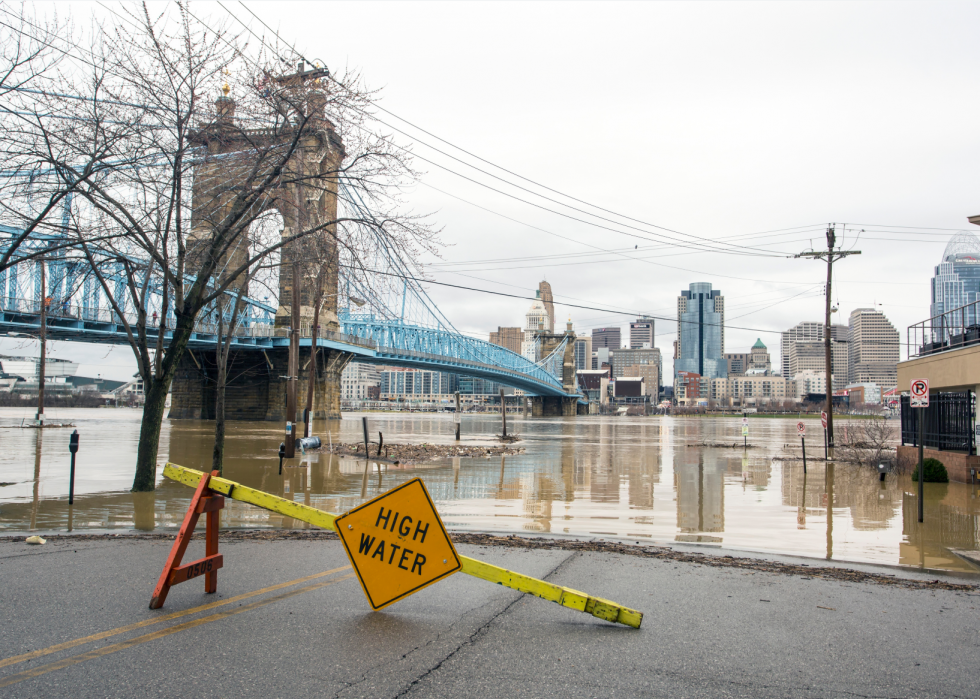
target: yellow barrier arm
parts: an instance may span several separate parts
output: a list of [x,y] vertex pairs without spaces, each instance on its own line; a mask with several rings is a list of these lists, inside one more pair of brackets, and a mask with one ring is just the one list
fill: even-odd
[[[642,613],[607,600],[590,596],[582,592],[543,581],[471,558],[460,555],[463,573],[551,601],[568,608],[590,614],[598,618],[636,628],[640,627],[643,617]],[[318,509],[257,490],[220,477],[212,477],[207,487],[230,498],[251,504],[335,532],[334,522],[337,516]],[[191,487],[196,487],[205,473],[171,463],[167,463],[163,473],[165,477]]]

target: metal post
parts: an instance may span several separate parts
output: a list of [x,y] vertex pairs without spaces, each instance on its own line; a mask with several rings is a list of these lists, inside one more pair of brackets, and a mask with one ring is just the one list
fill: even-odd
[[76,456],[79,446],[79,435],[76,428],[70,436],[69,448],[71,455],[70,477],[69,490],[69,505],[73,505],[73,500],[75,473],[75,466]]
[[506,406],[504,393],[504,389],[500,387],[499,394],[501,403],[501,407],[502,423],[503,432],[502,436],[506,438],[507,436],[506,411]]
[[807,472],[807,468],[805,448],[805,437],[801,437],[801,441],[803,456],[803,471],[805,475]]
[[365,449],[366,460],[369,456],[368,445],[369,444],[368,431],[368,421],[366,416],[362,417],[363,434]]
[[918,446],[918,523],[924,522],[924,505],[923,501],[924,497],[924,474],[923,455],[924,449],[923,442],[924,428],[925,408],[918,408],[919,413],[918,418],[919,425]]
[[824,432],[825,460],[826,462],[828,459],[828,432],[826,428],[824,428]]
[[285,443],[281,443],[279,449],[278,453],[279,459],[279,475],[282,475],[283,460],[285,456],[286,452],[286,448]]
[[291,458],[295,457],[295,436],[293,432],[296,421],[298,378],[300,307],[301,298],[300,293],[300,266],[298,261],[292,263],[292,289],[291,328],[288,366],[286,418],[287,418],[285,449],[285,458]]
[[46,304],[47,296],[45,266],[45,261],[43,257],[36,261],[40,268],[41,300],[39,341],[40,339],[40,349],[38,369],[38,402],[37,417],[38,427],[44,428],[44,392],[46,348]]
[[461,405],[460,394],[457,390],[455,393],[456,412],[455,437],[456,441],[460,441],[461,423]]

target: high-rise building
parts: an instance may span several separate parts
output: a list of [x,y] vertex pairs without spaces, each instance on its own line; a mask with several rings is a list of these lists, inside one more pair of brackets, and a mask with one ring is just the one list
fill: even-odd
[[635,321],[630,323],[630,339],[629,346],[631,349],[654,348],[655,324],[653,318],[645,317],[640,317]]
[[593,351],[602,348],[621,349],[621,328],[617,327],[610,327],[608,328],[594,328],[591,333]]
[[792,345],[796,342],[817,341],[823,339],[824,323],[803,321],[781,334],[781,374],[788,379],[794,377],[790,370],[790,353]]
[[371,395],[377,393],[381,383],[381,370],[375,365],[358,362],[350,362],[344,369],[341,375],[341,398],[351,400],[362,400],[377,399],[377,395]]
[[592,370],[592,338],[588,336],[582,336],[575,339],[573,348],[576,371]]
[[710,283],[692,283],[687,290],[683,291],[678,299],[678,358],[674,363],[674,372],[688,372],[695,373],[706,379],[727,377],[727,364],[722,357],[724,348],[724,300],[719,290],[713,290]]
[[622,374],[623,377],[642,377],[644,380],[644,391],[645,395],[651,396],[651,400],[656,400],[659,395],[660,383],[660,367],[659,363],[653,363],[649,364],[638,364],[625,367]]
[[[802,372],[810,371],[826,373],[826,348],[823,340],[816,341],[796,342],[790,344],[789,353],[789,373],[787,378],[794,378]],[[842,339],[841,341],[831,338],[831,369],[834,390],[841,390],[848,384],[848,343]],[[837,328],[847,326],[833,326]]]
[[545,330],[550,334],[555,332],[555,314],[551,284],[546,281],[541,281],[539,284],[538,295],[542,302],[548,317],[545,323]]
[[521,348],[521,354],[532,361],[539,361],[540,343],[538,339],[539,332],[548,332],[548,315],[544,303],[541,298],[541,291],[538,290],[534,301],[525,315],[525,323]]
[[[791,378],[798,372],[793,370],[790,365],[790,361],[793,351],[793,345],[798,342],[822,342],[824,338],[824,323],[804,321],[781,334],[781,372],[784,377]],[[844,380],[846,376],[846,359],[838,359],[838,354],[844,347],[832,349],[832,372]],[[846,343],[849,331],[846,325],[835,324],[831,326],[831,336],[832,342]]]
[[489,342],[506,348],[518,354],[521,354],[521,344],[523,340],[523,330],[519,327],[498,327],[498,331],[491,332],[489,338]]
[[[930,316],[937,316],[976,301],[980,298],[980,242],[971,232],[961,232],[953,236],[945,248],[941,263],[935,267],[935,274],[931,282]],[[971,325],[979,322],[973,307],[963,310],[965,325]],[[936,331],[943,327],[938,322]],[[960,318],[956,318],[956,325],[960,324]]]
[[897,384],[897,365],[900,355],[899,348],[900,334],[880,311],[865,308],[854,310],[849,316],[848,375],[850,384],[874,383],[885,390]]
[[[614,379],[626,375],[624,371],[626,367],[636,365],[655,365],[659,367],[661,364],[661,357],[660,350],[656,348],[645,348],[631,349],[623,348],[610,351],[610,361],[612,369],[612,375]],[[633,376],[638,376],[638,374],[633,374]]]

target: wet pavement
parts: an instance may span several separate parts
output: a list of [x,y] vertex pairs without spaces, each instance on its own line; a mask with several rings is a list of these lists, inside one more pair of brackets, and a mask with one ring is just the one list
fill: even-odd
[[[980,695],[980,678],[975,670],[980,595],[974,591],[915,589],[607,553],[460,545],[460,553],[625,604],[645,613],[640,630],[617,625],[459,573],[380,612],[371,612],[337,540],[221,541],[225,565],[218,574],[218,594],[205,595],[201,578],[175,587],[161,611],[146,606],[172,541],[117,537],[91,541],[60,537],[40,547],[0,539],[0,577],[3,581],[4,625],[0,640],[0,696],[145,697],[291,696],[358,697],[679,697],[975,697]],[[203,544],[193,541],[186,560],[202,555]]]
[[[526,453],[514,456],[442,458],[406,467],[323,453],[309,454],[287,462],[282,476],[278,476],[279,425],[268,423],[230,423],[225,477],[333,512],[343,512],[415,476],[422,476],[449,529],[633,540],[648,544],[675,543],[743,550],[790,553],[839,561],[862,561],[958,571],[977,571],[977,565],[956,552],[980,550],[980,490],[965,484],[926,484],[926,522],[916,522],[916,486],[904,475],[889,475],[883,484],[872,469],[845,463],[830,465],[810,460],[806,475],[799,460],[778,460],[799,452],[794,419],[750,418],[749,449],[743,449],[740,418],[602,417],[527,420],[509,415],[508,427],[521,435]],[[130,494],[140,417],[139,411],[126,409],[50,410],[47,418],[73,422],[81,435],[73,507],[67,505],[70,429],[30,430],[17,427],[30,410],[0,408],[0,530],[8,533],[125,530],[166,530],[178,527],[191,491],[159,477],[156,493]],[[453,425],[450,414],[368,413],[373,440],[381,430],[386,443],[453,444]],[[213,422],[164,421],[160,457],[194,468],[209,468]],[[231,501],[221,517],[223,527],[304,528],[304,523]],[[500,430],[499,415],[463,415],[463,446],[489,445]],[[358,442],[361,438],[361,414],[345,412],[343,421],[314,423],[313,433],[327,441]],[[819,421],[810,420],[808,442],[818,442]],[[822,456],[822,448],[812,447],[811,457]],[[838,431],[847,428],[847,421],[838,418]]]

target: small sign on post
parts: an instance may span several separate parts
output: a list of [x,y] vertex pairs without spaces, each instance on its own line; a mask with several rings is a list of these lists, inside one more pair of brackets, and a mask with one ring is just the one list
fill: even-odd
[[[924,477],[923,451],[925,411],[921,409],[917,416],[918,430],[918,517],[920,523],[924,522],[924,489],[923,485]],[[911,381],[910,392],[910,408],[924,409],[929,407],[929,379],[916,379]]]
[[802,421],[797,422],[797,428],[798,434],[801,438],[805,437],[806,431],[806,424]]
[[828,416],[826,411],[822,411],[824,412],[821,412],[821,421],[822,427],[825,431],[827,428],[828,420]]
[[928,379],[918,379],[911,382],[910,408],[925,408],[929,407],[929,383]]

